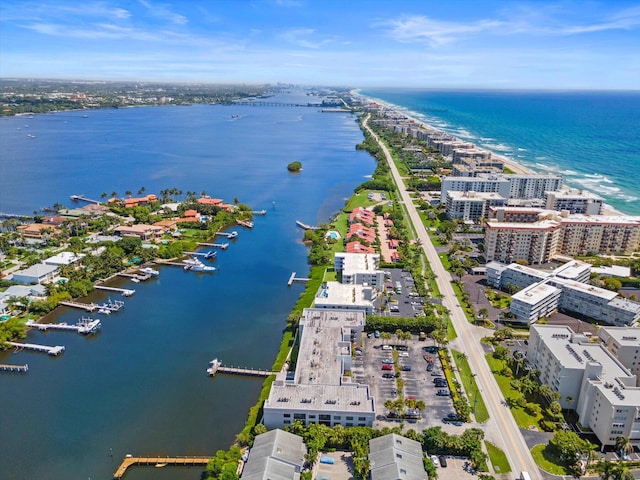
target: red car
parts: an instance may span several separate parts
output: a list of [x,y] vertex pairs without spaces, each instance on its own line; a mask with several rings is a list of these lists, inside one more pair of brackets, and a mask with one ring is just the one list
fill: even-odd
[[389,364],[383,364],[382,366],[382,370],[393,370],[393,366]]

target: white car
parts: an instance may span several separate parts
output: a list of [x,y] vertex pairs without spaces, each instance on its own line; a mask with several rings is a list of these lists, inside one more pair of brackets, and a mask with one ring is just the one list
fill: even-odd
[[389,345],[383,345],[382,348],[382,350],[392,350],[393,348]]
[[400,357],[409,357],[409,356],[408,352],[399,352],[398,355]]
[[431,455],[430,458],[433,463],[435,467],[439,467],[440,465],[438,458],[436,455]]

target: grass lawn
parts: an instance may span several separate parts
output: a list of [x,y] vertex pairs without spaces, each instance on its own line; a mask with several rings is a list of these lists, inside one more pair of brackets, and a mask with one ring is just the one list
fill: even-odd
[[537,444],[531,450],[532,456],[537,465],[543,470],[554,475],[570,475],[570,472],[565,467],[561,465],[558,457],[548,451],[546,444]]
[[510,472],[511,468],[504,452],[493,444],[491,442],[485,441],[485,444],[490,461],[493,467],[496,474],[504,474]]
[[442,243],[438,235],[431,233],[429,233],[430,238],[433,245],[436,246],[442,246]]
[[330,268],[326,270],[324,277],[324,282],[333,281],[337,281],[337,274],[334,268]]
[[388,198],[388,192],[384,191],[370,190],[364,190],[362,191],[351,196],[351,197],[344,208],[345,211],[350,212],[354,209],[358,207],[368,207],[379,203],[379,200],[368,200],[368,193],[384,193]]
[[447,253],[441,253],[438,255],[444,268],[448,271],[450,270],[450,264]]
[[450,320],[447,323],[447,340],[451,341],[458,337]]
[[[504,367],[505,365],[504,361],[493,358],[492,354],[487,354],[485,357],[504,396],[507,401],[511,399],[515,401],[520,398],[521,394],[520,392],[513,389],[510,384],[511,378],[504,376],[499,373]],[[520,406],[516,406],[510,409],[518,426],[525,429],[531,426],[537,426],[540,419],[542,419],[542,413],[538,416],[533,416],[529,414]]]
[[469,402],[473,412],[475,408],[475,417],[477,422],[483,423],[489,420],[489,415],[485,404],[479,392],[478,387],[471,371],[466,357],[462,352],[451,350],[452,355],[457,367],[465,390],[469,399]]
[[464,300],[462,296],[462,291],[460,286],[456,282],[451,282],[452,288],[459,302],[461,307],[463,307],[463,310],[467,319],[470,323],[474,323],[475,321],[474,315],[473,311],[469,311],[470,309],[467,304]]

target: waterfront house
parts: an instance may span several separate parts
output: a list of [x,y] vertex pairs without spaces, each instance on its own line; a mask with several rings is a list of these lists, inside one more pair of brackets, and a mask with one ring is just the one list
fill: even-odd
[[32,224],[20,225],[15,228],[22,236],[26,238],[42,240],[46,240],[53,237],[59,236],[61,233],[60,229],[47,224],[34,223]]
[[143,240],[151,240],[163,235],[165,229],[157,226],[145,224],[136,224],[138,225],[120,226],[114,229],[114,233],[122,237],[129,236],[137,237]]
[[14,298],[26,297],[30,300],[35,299],[42,299],[46,297],[46,289],[43,285],[13,285],[7,288],[4,292],[0,292],[0,314],[8,314],[8,304],[9,299]]
[[59,266],[55,265],[47,265],[40,263],[29,267],[23,270],[19,270],[13,273],[11,280],[14,282],[22,284],[42,284],[51,282],[57,278],[59,271]]
[[66,266],[77,262],[86,256],[83,254],[78,254],[71,252],[65,251],[44,260],[42,263],[46,265],[61,266]]

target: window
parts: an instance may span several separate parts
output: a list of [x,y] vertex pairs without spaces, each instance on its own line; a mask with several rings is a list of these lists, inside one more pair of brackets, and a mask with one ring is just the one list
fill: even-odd
[[292,422],[289,420],[284,420],[284,422],[282,422],[286,425],[288,425]]
[[353,417],[352,416],[348,416],[347,415],[346,420],[353,420]]
[[337,415],[335,417],[334,415],[334,420],[341,420],[341,416]]
[[284,416],[282,417],[289,418],[290,418],[291,414],[290,413],[286,413],[282,415]]
[[294,413],[294,419],[306,420],[306,414],[302,413]]
[[358,417],[358,420],[361,421],[365,421],[366,419],[366,417]]

